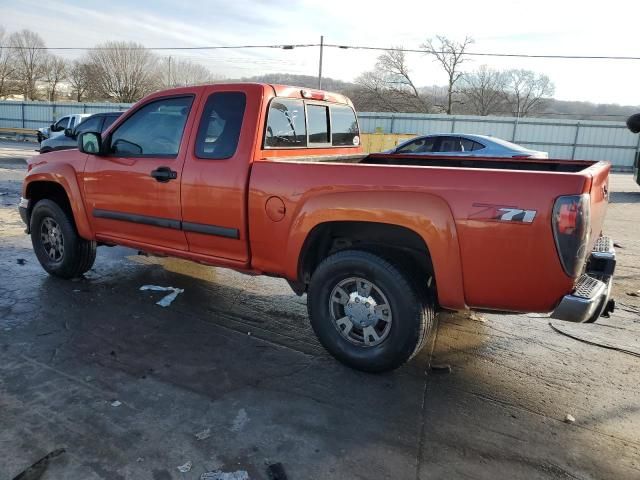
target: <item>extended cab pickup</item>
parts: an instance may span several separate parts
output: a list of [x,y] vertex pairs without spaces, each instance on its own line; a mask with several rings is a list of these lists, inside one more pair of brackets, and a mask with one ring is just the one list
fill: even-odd
[[242,271],[285,278],[297,294],[306,293],[311,323],[322,344],[336,357],[356,369],[382,371],[398,367],[419,351],[433,327],[435,311],[473,309],[518,312],[553,312],[553,317],[576,321],[595,321],[607,308],[616,256],[610,239],[600,236],[608,200],[609,163],[526,159],[420,157],[394,154],[363,154],[358,124],[351,102],[340,94],[267,84],[220,84],[175,89],[156,93],[138,102],[104,133],[83,132],[78,139],[78,150],[54,152],[30,160],[19,209],[39,260],[48,273],[66,278],[79,276],[93,266],[98,245],[120,245]]

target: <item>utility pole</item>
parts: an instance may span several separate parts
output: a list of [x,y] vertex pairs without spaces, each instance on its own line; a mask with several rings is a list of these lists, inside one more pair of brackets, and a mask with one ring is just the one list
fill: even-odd
[[318,89],[322,89],[322,78],[323,56],[324,36],[320,36],[320,46],[319,63],[318,84]]

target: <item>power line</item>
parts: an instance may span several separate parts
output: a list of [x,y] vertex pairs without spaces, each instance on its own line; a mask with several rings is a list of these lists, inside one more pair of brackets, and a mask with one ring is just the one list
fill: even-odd
[[[290,50],[298,48],[321,47],[320,43],[306,43],[304,44],[279,44],[233,45],[203,46],[173,47],[56,47],[30,47],[6,45],[0,48],[11,49],[25,49],[59,51],[123,50],[182,51],[199,51],[233,49],[279,49]],[[464,52],[464,55],[473,56],[519,58],[560,59],[595,60],[608,60],[639,61],[640,57],[632,56],[621,56],[599,55],[595,56],[585,55],[568,55],[534,54],[491,52]],[[362,45],[332,44],[323,43],[323,46],[331,48],[388,52],[397,51],[409,53],[418,53],[427,54],[432,53],[445,54],[451,52],[443,51],[432,52],[425,49],[418,49],[387,47],[379,47]]]
[[320,44],[283,44],[281,45],[245,45],[223,46],[202,46],[180,47],[147,47],[143,46],[103,47],[40,47],[20,46],[10,45],[0,46],[0,48],[10,49],[45,50],[70,50],[81,51],[104,50],[142,50],[165,51],[194,50],[208,50],[231,49],[251,49],[258,48],[281,49],[288,50],[296,48],[316,47]]
[[[536,58],[557,59],[573,59],[596,60],[640,60],[640,57],[626,56],[595,56],[573,55],[558,55],[536,54],[497,53],[479,52],[464,52],[464,55],[475,56],[498,57]],[[412,49],[389,47],[377,47],[357,45],[323,44],[326,47],[330,47],[344,49],[384,51],[388,52],[395,51],[410,53],[419,53],[428,54],[432,53],[443,54],[452,53],[447,51],[431,51],[424,49]]]

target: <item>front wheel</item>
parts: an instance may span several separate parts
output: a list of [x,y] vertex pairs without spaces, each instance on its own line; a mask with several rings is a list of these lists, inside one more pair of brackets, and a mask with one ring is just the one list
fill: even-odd
[[95,260],[96,254],[96,242],[83,239],[78,234],[70,216],[55,202],[45,199],[38,202],[34,207],[31,215],[30,226],[32,245],[37,258],[44,269],[52,275],[64,278],[73,278],[83,274],[91,268]]
[[382,372],[399,367],[420,351],[434,324],[434,304],[429,295],[424,294],[407,275],[383,258],[368,252],[348,250],[331,255],[320,264],[312,276],[308,293],[308,309],[312,326],[321,343],[337,359],[355,369],[371,372]]

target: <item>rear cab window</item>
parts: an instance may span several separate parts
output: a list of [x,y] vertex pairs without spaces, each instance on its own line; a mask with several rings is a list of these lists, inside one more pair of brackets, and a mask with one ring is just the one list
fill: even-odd
[[359,129],[356,115],[352,107],[348,105],[300,99],[275,97],[269,105],[263,144],[266,149],[312,148],[355,147],[360,145]]
[[303,100],[283,98],[275,98],[270,103],[264,142],[266,147],[279,148],[307,147],[307,135],[305,117],[305,109]]

